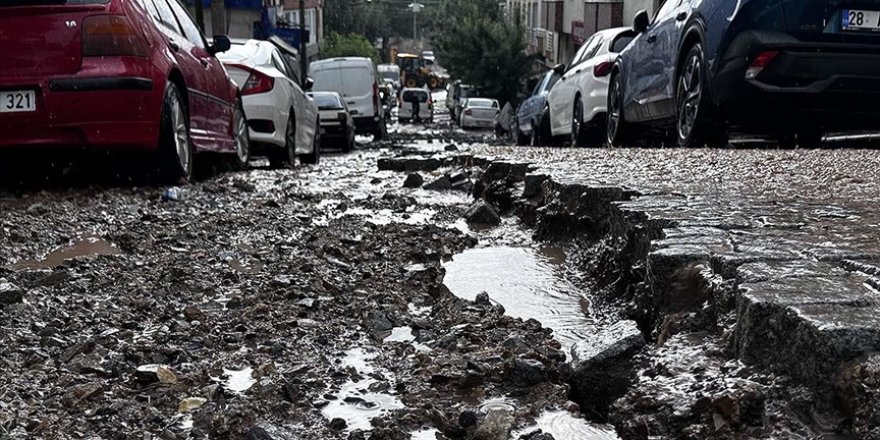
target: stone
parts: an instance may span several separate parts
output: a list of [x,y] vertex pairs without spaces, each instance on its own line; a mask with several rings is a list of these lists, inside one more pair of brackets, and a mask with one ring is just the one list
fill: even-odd
[[880,353],[874,353],[845,364],[834,380],[834,388],[847,414],[853,421],[853,428],[858,438],[868,440],[880,440],[880,405],[876,404],[880,401]]
[[406,178],[403,184],[403,187],[408,188],[417,188],[421,187],[424,183],[424,178],[420,174],[416,173],[410,173]]
[[191,397],[183,399],[179,404],[178,409],[179,413],[186,413],[194,411],[200,408],[207,403],[207,399],[200,397]]
[[547,370],[544,364],[540,361],[536,359],[531,359],[520,356],[509,361],[505,369],[506,377],[512,382],[520,386],[532,386],[547,381]]
[[587,413],[593,412],[605,415],[613,402],[625,394],[635,378],[635,367],[633,358],[645,344],[645,339],[635,322],[627,320],[618,322],[602,330],[593,339],[576,343],[572,348],[571,378],[572,392],[576,400]]
[[367,327],[371,329],[376,332],[385,332],[393,330],[394,325],[387,317],[383,312],[379,311],[373,311],[368,315],[367,320]]
[[4,279],[0,279],[0,305],[9,305],[22,302],[24,297],[25,291],[14,284],[8,282]]
[[344,419],[340,418],[333,418],[329,423],[330,430],[331,429],[339,431],[343,430],[347,427],[347,423]]
[[476,425],[479,419],[478,415],[475,411],[471,410],[465,410],[459,414],[458,422],[460,427],[467,428]]
[[472,224],[498,225],[502,220],[496,211],[489,204],[482,200],[478,200],[467,209],[465,216],[467,223]]
[[448,144],[444,147],[444,151],[450,152],[453,151],[459,151],[458,147],[456,145],[452,144]]
[[410,172],[420,171],[427,172],[436,170],[442,166],[442,162],[438,159],[434,158],[418,157],[400,157],[396,158],[383,158],[378,160],[378,170],[383,171]]
[[183,311],[183,314],[186,320],[191,322],[196,321],[205,322],[205,313],[197,306],[192,304],[185,307]]
[[474,440],[508,440],[514,424],[514,417],[510,412],[503,410],[491,410],[484,418],[474,432],[472,438]]
[[175,373],[168,368],[164,366],[158,366],[155,373],[160,383],[171,384],[178,382]]
[[233,187],[242,191],[250,193],[256,191],[256,186],[252,183],[242,179],[238,179],[233,182]]
[[485,306],[489,306],[491,305],[491,301],[488,293],[486,292],[480,292],[475,298],[475,303],[478,305]]
[[452,189],[452,183],[448,177],[444,175],[427,184],[425,184],[423,188],[427,190],[439,191],[443,191]]
[[248,440],[275,440],[265,429],[258,426],[253,426],[247,431],[245,439]]

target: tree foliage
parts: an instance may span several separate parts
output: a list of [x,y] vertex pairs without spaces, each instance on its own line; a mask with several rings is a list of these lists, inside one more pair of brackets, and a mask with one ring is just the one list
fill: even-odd
[[368,2],[364,0],[326,0],[323,11],[326,29],[330,32],[334,32],[343,34],[354,33],[362,34],[370,41],[375,41],[381,38],[386,40],[390,37],[405,36],[411,35],[411,14],[406,8],[406,4],[399,1],[375,0]]
[[364,35],[352,33],[343,35],[335,32],[333,32],[325,37],[321,50],[322,57],[326,58],[343,57],[362,57],[371,58],[377,65],[380,61],[378,52],[376,49]]
[[[507,102],[515,99],[522,82],[530,73],[534,56],[526,53],[525,29],[517,15],[509,16],[502,3],[495,0],[448,0],[433,15],[433,34],[431,39],[440,64],[446,68],[452,77],[479,88],[485,95]],[[516,10],[509,14],[517,14]]]

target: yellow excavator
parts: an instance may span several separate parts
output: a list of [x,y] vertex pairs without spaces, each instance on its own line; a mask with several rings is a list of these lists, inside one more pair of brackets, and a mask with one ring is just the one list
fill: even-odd
[[428,86],[431,90],[435,90],[443,86],[441,78],[433,72],[432,68],[433,62],[429,61],[418,55],[409,53],[398,53],[392,49],[392,63],[396,64],[401,68],[402,83],[404,87],[409,88]]

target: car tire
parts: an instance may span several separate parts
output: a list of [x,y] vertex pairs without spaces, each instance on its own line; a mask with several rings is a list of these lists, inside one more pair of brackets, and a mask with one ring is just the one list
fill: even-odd
[[575,148],[584,146],[585,130],[583,120],[583,105],[579,95],[575,100],[573,106],[571,126],[571,131],[569,141],[570,146]]
[[169,81],[166,85],[160,119],[160,130],[159,143],[157,151],[157,166],[158,174],[161,180],[168,183],[177,183],[181,181],[188,181],[192,176],[194,151],[189,128],[189,120],[186,107],[182,100],[181,94],[175,84]]
[[620,73],[616,71],[610,79],[607,108],[606,129],[606,140],[609,146],[616,147],[624,146],[630,139],[630,125],[625,121],[624,110],[623,112],[624,105],[623,101],[624,97],[622,81]]
[[522,133],[518,120],[514,124],[513,130],[516,146],[524,146],[528,144],[529,139]]
[[313,139],[313,147],[311,153],[302,155],[300,159],[303,164],[315,165],[319,163],[321,154],[321,141],[320,124],[320,120],[316,121],[316,126],[315,133]]
[[710,95],[710,89],[706,86],[707,68],[702,45],[698,42],[689,49],[676,79],[676,131],[679,146],[685,148],[708,146],[713,147],[727,146],[726,128],[717,116]]
[[249,131],[246,118],[241,99],[237,99],[233,117],[233,133],[236,152],[233,164],[235,169],[239,170],[243,170],[247,168],[251,153]]
[[355,138],[353,134],[352,133],[348,133],[346,137],[345,142],[342,149],[344,153],[348,153],[354,150],[355,144]]
[[549,113],[546,109],[542,113],[539,120],[534,121],[529,144],[534,147],[539,147],[546,146],[550,143],[549,128]]
[[291,112],[285,131],[285,146],[280,148],[273,148],[268,155],[271,169],[281,169],[286,167],[295,165],[296,149],[296,122],[295,115]]
[[824,135],[822,128],[817,126],[818,127],[802,127],[797,130],[797,142],[799,147],[811,149],[821,148]]

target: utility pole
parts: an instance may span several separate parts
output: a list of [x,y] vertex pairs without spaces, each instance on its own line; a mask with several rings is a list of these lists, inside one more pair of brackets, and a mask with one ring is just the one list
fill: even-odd
[[195,2],[196,18],[197,24],[200,30],[204,33],[205,29],[204,16],[204,6],[202,0],[196,0]]
[[[408,7],[412,9],[413,13],[413,38],[414,42],[418,39],[417,26],[417,15],[425,5],[415,2],[408,4]],[[421,49],[421,42],[419,45]]]
[[307,45],[307,40],[305,32],[305,0],[300,0],[299,5],[300,49],[301,80],[304,84],[308,74]]
[[226,9],[225,0],[212,0],[211,6],[212,18],[212,29],[213,35],[227,35],[226,22]]

